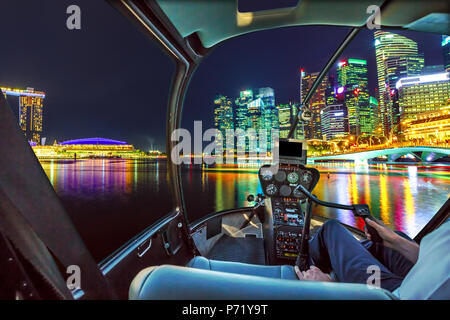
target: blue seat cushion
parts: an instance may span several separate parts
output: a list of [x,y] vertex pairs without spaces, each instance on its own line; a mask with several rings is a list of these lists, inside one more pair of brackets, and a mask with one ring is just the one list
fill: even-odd
[[211,260],[201,256],[195,256],[187,265],[187,267],[208,270],[231,273],[246,275],[250,275],[263,277],[294,280],[298,279],[295,273],[293,266],[286,265],[270,266],[250,264],[235,262]]
[[176,266],[164,265],[148,267],[139,272],[132,282],[129,292],[129,298],[133,300],[157,300],[161,299],[182,300],[230,300],[270,300],[274,299],[283,300],[307,300],[330,299],[364,299],[377,300],[396,299],[391,293],[383,289],[371,288],[364,284],[356,284],[321,282],[277,279],[260,276],[247,275]]

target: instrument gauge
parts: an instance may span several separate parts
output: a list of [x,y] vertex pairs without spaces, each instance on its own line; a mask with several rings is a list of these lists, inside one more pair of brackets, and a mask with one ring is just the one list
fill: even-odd
[[299,176],[297,172],[290,172],[287,177],[288,182],[293,184],[297,182],[299,180]]
[[282,170],[278,170],[278,171],[275,175],[275,180],[277,180],[279,182],[283,182],[286,178],[286,172]]
[[263,180],[268,181],[269,181],[273,178],[273,174],[271,170],[267,169],[265,169],[261,171],[261,175]]
[[288,197],[291,193],[291,188],[287,185],[282,185],[280,188],[280,194],[284,197]]
[[273,184],[269,184],[266,188],[266,193],[270,196],[271,196],[275,195],[278,190],[276,186]]
[[304,196],[303,191],[302,193],[299,189],[295,188],[293,193],[294,197],[299,198],[305,197]]
[[311,183],[312,179],[312,176],[310,172],[306,171],[305,170],[302,174],[301,178],[301,182],[303,185],[307,185]]

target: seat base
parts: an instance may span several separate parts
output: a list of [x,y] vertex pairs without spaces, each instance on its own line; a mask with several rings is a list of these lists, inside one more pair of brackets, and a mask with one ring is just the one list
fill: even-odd
[[234,262],[213,260],[200,256],[195,256],[187,265],[186,267],[215,271],[238,274],[248,275],[272,278],[294,280],[298,279],[295,273],[293,266],[286,265],[270,266]]
[[370,288],[364,284],[352,284],[290,280],[267,278],[268,272],[264,276],[255,276],[175,266],[164,265],[146,268],[137,274],[130,287],[129,298],[140,300],[157,300],[161,299],[182,300],[186,299],[193,300],[272,300],[276,299],[283,300],[354,299],[364,299],[377,300],[396,299],[393,295],[385,290],[376,288]]

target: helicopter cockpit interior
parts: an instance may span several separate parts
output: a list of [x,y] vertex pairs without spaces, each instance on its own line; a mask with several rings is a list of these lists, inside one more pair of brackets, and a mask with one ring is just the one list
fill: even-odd
[[[308,244],[315,231],[311,226],[313,204],[350,210],[359,218],[371,218],[370,211],[367,205],[345,205],[321,201],[311,194],[320,177],[318,170],[306,166],[307,153],[305,140],[279,139],[279,163],[275,165],[263,165],[259,170],[259,180],[265,195],[250,196],[251,200],[256,200],[255,213],[247,221],[255,226],[250,228],[244,224],[239,231],[244,234],[234,238],[234,242],[220,243],[232,238],[225,236],[213,243],[207,252],[203,252],[203,256],[196,256],[184,267],[163,266],[146,268],[135,277],[130,288],[130,299],[167,299],[175,294],[178,298],[211,296],[216,299],[228,299],[237,294],[234,290],[239,290],[239,299],[260,298],[296,299],[341,297],[347,299],[352,297],[360,299],[391,299],[392,295],[386,290],[373,290],[364,285],[354,285],[334,283],[325,290],[323,283],[302,282],[299,287],[293,265],[297,264],[302,270],[307,270],[311,263]],[[188,281],[188,286],[177,284],[175,279],[180,277]],[[193,238],[200,249],[202,240]],[[214,288],[223,286],[228,289],[218,291]],[[215,226],[207,224],[203,227],[207,230]],[[377,236],[376,232],[372,227],[374,242]],[[271,285],[270,293],[263,289]],[[252,263],[241,262],[249,258]],[[255,258],[258,252],[264,256]],[[252,255],[246,257],[249,251]],[[223,252],[214,254],[218,250]],[[177,294],[174,287],[178,287]],[[217,220],[222,224],[222,219]],[[249,250],[243,250],[247,246]],[[268,278],[264,280],[259,277]]]
[[[159,194],[139,209],[138,230],[100,258],[94,255],[92,249],[100,242],[107,242],[116,237],[115,232],[108,238],[97,232],[108,225],[109,210],[94,223],[89,222],[92,207],[78,217],[88,222],[91,244],[83,236],[53,185],[60,175],[49,179],[30,142],[26,139],[4,93],[0,91],[0,284],[0,298],[23,300],[47,299],[88,300],[162,300],[308,300],[343,299],[394,300],[399,298],[388,290],[371,287],[365,284],[340,282],[331,269],[332,282],[300,281],[296,270],[305,271],[314,265],[309,250],[310,242],[324,224],[332,220],[332,216],[316,214],[323,208],[346,210],[356,222],[354,226],[335,221],[357,240],[370,240],[376,244],[383,240],[374,228],[366,223],[367,232],[361,230],[365,218],[375,221],[381,211],[356,196],[349,201],[333,198],[335,202],[319,193],[324,173],[308,162],[308,141],[294,138],[294,132],[300,123],[310,123],[312,118],[311,102],[322,81],[361,30],[366,30],[368,20],[367,7],[375,5],[383,23],[379,27],[443,35],[448,31],[449,9],[445,1],[362,0],[356,1],[300,0],[294,6],[253,12],[238,11],[238,1],[107,0],[108,8],[126,22],[126,28],[138,29],[147,40],[170,61],[174,73],[167,76],[170,89],[164,99],[162,117],[166,119],[163,133],[165,157],[152,168],[162,166],[164,170],[155,174],[158,180],[164,182],[164,195]],[[200,212],[192,219],[188,215],[187,202],[201,202],[201,191],[193,191],[190,198],[184,195],[191,186],[183,186],[183,179],[190,179],[195,165],[189,167],[189,175],[170,155],[179,142],[171,138],[173,133],[182,127],[183,108],[191,80],[204,59],[228,39],[269,30],[323,25],[342,28],[345,36],[334,51],[327,52],[328,59],[295,109],[286,137],[275,143],[273,161],[259,162],[252,172],[255,183],[229,198],[246,198],[245,206],[222,207]],[[419,245],[424,237],[439,227],[450,217],[450,198],[445,204],[436,208],[437,212],[420,227],[413,240]],[[135,212],[128,206],[114,217],[119,229],[128,227],[127,216]],[[148,219],[154,212],[155,201],[164,201],[163,196],[171,199],[163,214]],[[140,172],[120,167],[123,179],[110,179],[115,182],[132,178]],[[128,56],[110,55],[114,65],[120,60],[134,60],[133,51],[126,47]],[[122,44],[109,29],[105,29],[112,40],[112,49]],[[108,94],[124,93],[126,89],[112,86]],[[70,284],[78,269],[81,286]],[[227,197],[218,187],[215,196],[220,202]],[[157,78],[151,67],[142,79]],[[84,162],[76,157],[62,161],[78,164]],[[156,103],[149,106],[147,94],[144,106],[150,108],[153,116]],[[150,54],[137,69],[155,59]],[[122,140],[116,149],[132,148]],[[332,193],[342,192],[330,182]],[[410,200],[404,210],[415,209]],[[143,189],[147,192],[154,185],[147,183]],[[435,151],[427,151],[426,156],[435,157]],[[104,177],[98,181],[93,178],[93,190]],[[116,196],[122,198],[133,186]],[[69,172],[75,176],[79,166]],[[110,162],[126,161],[115,157]],[[382,203],[383,209],[391,210],[386,203]],[[357,195],[359,186],[355,183],[354,188]],[[99,68],[100,73],[111,68]],[[120,112],[122,117],[124,109],[121,104]],[[102,73],[98,79],[106,79]]]

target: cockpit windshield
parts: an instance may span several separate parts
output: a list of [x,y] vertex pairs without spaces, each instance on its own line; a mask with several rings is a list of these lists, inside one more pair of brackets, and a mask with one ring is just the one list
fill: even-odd
[[[367,203],[374,215],[391,227],[414,237],[449,197],[448,181],[450,129],[448,37],[426,33],[376,29],[361,31],[340,56],[337,62],[325,76],[309,104],[312,114],[311,120],[300,122],[292,138],[307,139],[308,149],[308,164],[320,171],[320,179],[313,192],[318,198],[339,203]],[[201,133],[211,128],[218,129],[225,138],[226,130],[262,130],[267,132],[270,140],[270,129],[277,129],[280,138],[286,138],[298,110],[322,68],[350,29],[341,27],[312,26],[281,28],[242,35],[218,45],[196,71],[186,97],[183,114],[183,127],[193,133],[192,139],[201,139]],[[265,156],[250,158],[248,142],[246,163],[228,163],[208,165],[204,163],[183,166],[183,187],[185,198],[196,201],[186,201],[188,217],[192,222],[208,213],[250,205],[247,195],[262,191],[256,174],[263,163],[271,163],[270,141]],[[364,223],[348,211],[317,207],[315,213],[361,229]],[[239,148],[238,138],[234,138],[233,153]],[[224,138],[224,154],[228,153]]]

